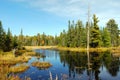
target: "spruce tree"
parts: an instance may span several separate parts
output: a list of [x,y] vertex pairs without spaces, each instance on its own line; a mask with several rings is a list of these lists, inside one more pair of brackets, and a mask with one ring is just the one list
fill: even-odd
[[96,17],[95,13],[93,16],[93,26],[91,32],[91,36],[90,40],[91,38],[90,46],[94,48],[101,46],[100,45],[100,41],[101,37],[100,36],[100,32],[99,28],[98,23],[99,22],[98,17]]
[[102,39],[104,48],[105,47],[110,47],[111,45],[111,40],[110,33],[109,33],[107,28],[103,28]]
[[70,47],[72,39],[71,36],[71,24],[69,20],[68,22],[68,26],[67,39],[67,47]]
[[10,51],[12,48],[12,35],[9,28],[8,27],[8,31],[6,35],[5,44],[6,48],[5,46],[5,51]]
[[4,52],[5,48],[5,40],[6,34],[2,26],[2,22],[0,20],[0,50],[3,50]]
[[113,46],[118,46],[119,42],[119,34],[118,25],[114,19],[110,19],[107,23],[107,27],[110,34],[111,40],[112,47]]

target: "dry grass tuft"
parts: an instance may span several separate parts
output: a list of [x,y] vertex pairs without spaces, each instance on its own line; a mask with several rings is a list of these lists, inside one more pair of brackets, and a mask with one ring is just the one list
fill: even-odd
[[52,66],[49,62],[40,62],[36,61],[38,62],[34,62],[33,61],[32,66],[38,67],[36,68],[41,68],[46,69]]

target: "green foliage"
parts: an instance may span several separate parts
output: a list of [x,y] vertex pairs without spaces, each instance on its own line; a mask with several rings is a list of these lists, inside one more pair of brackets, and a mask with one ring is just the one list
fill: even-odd
[[12,47],[12,35],[9,28],[8,29],[8,30],[5,41],[5,47],[6,45],[5,50],[6,51],[11,51]]
[[2,22],[0,20],[0,50],[3,50],[4,52],[5,48],[5,40],[6,34],[2,26]]
[[18,39],[18,43],[19,47],[25,46],[24,45],[24,40],[23,31],[22,28]]
[[83,25],[82,22],[83,21],[78,20],[75,25],[74,21],[72,21],[72,24],[69,20],[68,23],[68,31],[65,31],[64,29],[63,33],[62,31],[59,37],[59,43],[60,41],[59,46],[72,47],[85,47],[86,45],[86,30]]
[[99,21],[97,17],[95,16],[97,15],[93,15],[93,27],[91,31],[91,39],[90,46],[94,48],[99,47],[101,42],[101,39],[100,41],[101,37],[100,32],[98,24]]
[[15,48],[19,45],[18,44],[17,36],[14,36],[12,39],[12,47]]
[[110,34],[111,42],[112,46],[118,46],[119,42],[119,36],[118,23],[117,25],[114,19],[110,19],[107,23],[107,26],[105,27],[107,27]]
[[111,46],[111,42],[109,41],[111,41],[110,34],[111,33],[109,33],[107,28],[103,28],[102,36],[103,46],[106,47],[110,47]]
[[13,40],[12,33],[11,33],[9,28],[8,27],[8,32],[6,33],[3,28],[2,26],[2,22],[0,20],[0,50],[5,51],[3,52],[10,51],[11,51],[14,45],[13,44]]
[[[37,35],[34,35],[34,36],[23,36],[24,37],[24,45],[26,45],[26,46],[48,46],[48,45],[50,46],[50,45],[55,45],[55,42],[57,42],[56,44],[58,44],[58,42],[57,41],[59,40],[56,39],[57,41],[55,41],[55,38],[53,36],[47,35],[44,33],[43,34],[38,33]],[[57,39],[58,37],[56,37]]]

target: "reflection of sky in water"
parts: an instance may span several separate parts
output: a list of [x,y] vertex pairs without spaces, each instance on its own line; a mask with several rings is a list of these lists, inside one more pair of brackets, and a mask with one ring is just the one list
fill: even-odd
[[[60,80],[65,80],[63,79],[68,80],[95,80],[95,72],[90,71],[89,74],[90,74],[88,77],[88,72],[86,68],[81,72],[83,73],[78,73],[74,70],[72,71],[71,72],[69,68],[70,68],[68,63],[66,63],[64,67],[63,63],[64,65],[63,60],[61,63],[59,51],[41,50],[36,50],[36,52],[39,52],[41,54],[46,56],[46,57],[38,59],[34,57],[31,58],[27,64],[30,65],[30,68],[26,71],[18,75],[23,79],[26,75],[26,77],[30,77],[31,79],[32,80],[49,80],[50,76],[49,72],[50,73],[51,71],[53,79],[57,78],[56,77],[56,74]],[[99,75],[96,77],[99,77],[99,79],[104,80],[119,80],[120,78],[120,71],[116,74],[118,75],[114,77],[110,75],[110,74],[104,65],[101,65],[99,69],[100,71]],[[31,63],[35,61],[39,61],[37,60],[41,61],[45,61],[50,62],[53,66],[48,69],[44,70],[41,70],[35,67],[31,66]],[[74,52],[73,54],[75,55]]]
[[[57,74],[58,78],[62,76],[62,74],[66,74],[68,77],[68,67],[67,66],[63,67],[63,64],[61,64],[59,55],[57,51],[42,50],[36,50],[36,52],[38,52],[46,56],[44,59],[42,58],[39,59],[39,61],[46,61],[51,63],[52,64],[52,68],[51,66],[50,68],[45,70],[41,70],[35,67],[30,66],[30,68],[25,72],[19,75],[21,76],[19,77],[24,78],[26,75],[26,77],[30,77],[32,80],[42,80],[40,79],[44,80],[48,80],[50,76],[49,74],[49,70],[52,74],[52,76],[55,80]],[[37,61],[38,61],[38,59],[34,57],[32,57],[30,61],[29,59],[29,62],[26,64],[31,65],[32,62]]]

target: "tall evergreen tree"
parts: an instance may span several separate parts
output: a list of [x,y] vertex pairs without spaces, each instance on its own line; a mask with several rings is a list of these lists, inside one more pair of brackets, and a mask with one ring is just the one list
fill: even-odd
[[4,30],[2,26],[2,22],[0,20],[0,50],[3,50],[4,52],[5,46],[5,39],[6,35]]
[[75,47],[75,43],[74,45],[75,41],[75,34],[76,36],[75,31],[74,25],[75,26],[74,22],[73,20],[70,28],[71,31],[70,36],[71,38],[70,47]]
[[22,49],[22,47],[24,44],[24,39],[23,41],[24,36],[23,35],[23,31],[22,28],[19,36],[19,44],[18,44],[20,49],[21,47]]
[[67,46],[67,40],[66,36],[67,38],[66,33],[64,29],[63,31],[60,35],[60,39],[58,40],[60,40],[60,44],[58,45],[63,46]]
[[110,47],[111,46],[111,42],[110,33],[109,33],[107,28],[103,28],[102,35],[103,46],[106,47]]
[[10,51],[12,48],[12,35],[9,28],[8,29],[8,33],[7,31],[5,43],[6,49],[5,51]]
[[112,46],[118,46],[119,42],[119,34],[118,25],[114,19],[110,19],[107,23],[107,27],[109,31],[111,39],[111,42]]
[[37,46],[40,46],[40,33],[38,33],[37,36]]
[[99,28],[98,23],[99,22],[98,17],[96,17],[95,13],[93,16],[93,27],[91,31],[91,39],[90,46],[94,48],[101,46],[100,45],[100,32]]
[[71,24],[69,19],[68,23],[68,27],[67,38],[67,47],[70,47],[72,39],[71,36]]
[[77,25],[77,32],[76,37],[77,35],[77,46],[80,47],[82,43],[82,35],[83,37],[82,32],[82,25],[83,27],[82,21],[78,20]]

